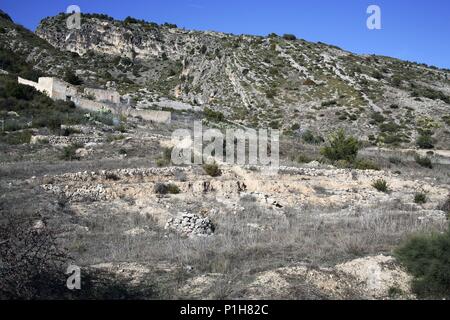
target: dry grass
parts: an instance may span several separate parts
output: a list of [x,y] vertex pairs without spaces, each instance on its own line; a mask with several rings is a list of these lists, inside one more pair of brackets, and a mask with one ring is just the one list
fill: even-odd
[[[395,205],[386,203],[375,208],[363,209],[350,216],[346,214],[346,210],[337,211],[330,208],[310,210],[306,211],[292,208],[284,215],[277,215],[272,211],[261,208],[253,201],[242,201],[245,211],[236,215],[224,212],[211,217],[217,227],[215,236],[210,238],[186,239],[173,234],[166,236],[166,232],[157,226],[151,217],[142,216],[136,212],[123,212],[119,214],[112,210],[108,213],[99,208],[103,212],[83,219],[79,224],[89,226],[90,232],[72,239],[67,243],[76,244],[73,253],[81,263],[90,264],[106,261],[118,262],[133,261],[147,265],[153,265],[164,261],[180,268],[188,265],[193,268],[191,273],[183,275],[182,281],[175,273],[166,279],[167,293],[172,297],[183,282],[189,277],[209,273],[220,273],[229,280],[215,283],[212,289],[211,295],[221,298],[239,297],[244,283],[250,281],[255,273],[300,262],[307,262],[313,265],[332,265],[354,258],[371,254],[390,253],[397,244],[412,233],[427,230],[443,230],[446,226],[435,223],[420,223],[415,212],[406,212],[398,209]],[[124,231],[144,226],[147,232],[133,236],[124,234]],[[249,227],[249,224],[258,224],[262,229]]]

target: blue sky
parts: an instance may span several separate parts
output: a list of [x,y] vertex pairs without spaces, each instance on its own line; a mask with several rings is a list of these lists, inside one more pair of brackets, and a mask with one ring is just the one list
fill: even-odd
[[[319,41],[336,45],[353,52],[385,55],[413,61],[423,62],[441,67],[450,68],[450,0],[341,0],[280,0],[276,1],[256,0],[77,0],[41,0],[37,1],[13,0],[0,0],[0,8],[6,12],[17,22],[33,30],[42,18],[62,12],[71,4],[79,5],[82,12],[105,13],[119,20],[129,16],[159,23],[169,22],[188,29],[221,31],[237,34],[247,34],[266,35],[272,32],[280,34],[293,32],[297,37],[312,41]],[[369,30],[366,26],[367,15],[366,10],[371,3],[380,6],[382,14],[382,30]]]

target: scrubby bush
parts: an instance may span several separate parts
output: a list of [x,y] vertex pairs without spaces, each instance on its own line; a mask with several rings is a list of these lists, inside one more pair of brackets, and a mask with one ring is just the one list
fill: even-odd
[[171,164],[171,160],[172,152],[173,148],[163,148],[162,152],[156,160],[156,163],[158,167],[161,167],[166,166]]
[[375,123],[381,123],[385,121],[386,120],[384,116],[380,113],[379,112],[375,112],[371,114],[371,118],[374,122]]
[[306,130],[302,135],[302,137],[303,141],[309,144],[319,144],[324,142],[324,141],[323,137],[318,134],[317,135],[315,134],[310,130]]
[[444,211],[447,215],[447,220],[450,220],[450,193],[447,197],[447,199],[439,206],[439,210],[440,210]]
[[273,88],[269,88],[271,89],[267,89],[266,92],[266,97],[269,99],[273,99],[277,94],[277,90]]
[[335,100],[327,100],[329,101],[325,101],[321,102],[321,106],[324,107],[335,105],[337,104],[337,101]]
[[431,169],[433,168],[433,166],[430,158],[426,157],[427,156],[422,157],[418,155],[416,155],[415,158],[415,162],[419,164],[420,166]]
[[295,35],[291,34],[284,34],[283,37],[283,39],[290,41],[295,41],[297,39]]
[[421,192],[417,192],[419,193],[415,193],[414,198],[414,202],[417,204],[423,204],[427,202],[427,198],[426,194],[425,194]]
[[0,139],[8,144],[13,145],[17,145],[29,143],[31,139],[32,133],[28,130],[22,130],[24,131],[15,132],[7,134],[0,136]]
[[432,137],[429,135],[425,135],[423,134],[419,136],[416,141],[417,146],[422,149],[430,149],[434,148],[433,141]]
[[412,289],[420,298],[450,298],[450,227],[445,233],[433,233],[425,235],[417,235],[409,239],[405,243],[395,250],[395,254],[400,263],[404,265],[409,273],[413,275]]
[[203,170],[209,175],[213,177],[216,177],[221,175],[221,171],[219,167],[216,163],[208,163],[203,165]]
[[399,158],[394,156],[390,156],[389,159],[388,159],[391,164],[399,165],[402,164],[402,160]]
[[225,117],[224,117],[223,113],[219,112],[220,111],[215,111],[209,108],[204,108],[204,109],[203,113],[207,120],[212,121],[220,122],[224,120]]
[[179,187],[174,184],[156,183],[154,187],[155,194],[156,193],[161,195],[166,194],[176,194],[180,193],[180,191]]
[[353,166],[355,169],[362,170],[381,170],[380,166],[372,161],[367,159],[358,159],[354,161]]
[[333,134],[329,138],[328,145],[321,149],[321,154],[332,161],[345,160],[352,162],[355,160],[358,153],[359,147],[359,142],[355,137],[346,137],[344,130],[341,129]]
[[36,91],[33,87],[23,85],[18,83],[12,82],[7,82],[3,91],[2,94],[5,97],[13,97],[17,99],[30,101],[34,98]]
[[299,163],[308,163],[312,161],[313,161],[313,159],[304,154],[300,154],[297,156],[293,157],[293,160]]
[[389,189],[388,186],[387,182],[383,179],[378,179],[372,183],[372,186],[376,189],[381,192],[387,193]]
[[73,70],[67,69],[63,78],[63,80],[73,85],[80,85],[84,82],[72,71]]
[[80,145],[81,144],[72,144],[68,146],[66,146],[64,147],[61,155],[60,154],[60,159],[63,160],[70,161],[75,160],[79,160],[79,156],[76,154],[76,150],[84,146]]

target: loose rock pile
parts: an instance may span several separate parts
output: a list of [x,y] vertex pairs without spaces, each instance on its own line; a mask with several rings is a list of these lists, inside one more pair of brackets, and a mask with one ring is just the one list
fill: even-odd
[[215,227],[212,223],[209,218],[202,218],[197,215],[185,212],[180,214],[179,217],[174,218],[170,218],[167,222],[165,228],[172,230],[185,236],[208,236],[213,234]]

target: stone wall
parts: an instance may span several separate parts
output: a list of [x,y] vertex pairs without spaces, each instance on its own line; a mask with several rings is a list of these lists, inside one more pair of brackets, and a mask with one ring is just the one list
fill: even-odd
[[48,83],[52,83],[51,99],[52,98],[56,100],[68,100],[68,98],[71,98],[79,95],[77,87],[74,86],[66,82],[56,78],[39,78],[39,83],[42,83],[42,85],[46,85]]
[[34,87],[38,91],[45,93],[51,98],[55,100],[67,100],[69,96],[70,98],[78,95],[78,88],[64,81],[60,80],[56,78],[46,77],[40,77],[38,83],[18,77],[18,83],[25,85]]
[[74,102],[77,107],[91,111],[95,112],[105,110],[109,110],[113,111],[113,109],[107,104],[87,99],[78,97],[72,97],[72,101]]
[[127,111],[127,114],[133,116],[138,117],[142,117],[143,120],[161,123],[167,123],[167,124],[171,122],[171,112],[164,111],[142,110],[138,110],[129,108]]
[[120,95],[117,91],[111,90],[98,89],[90,88],[85,88],[84,93],[87,95],[92,96],[94,97],[96,101],[105,101],[118,104],[120,103]]

